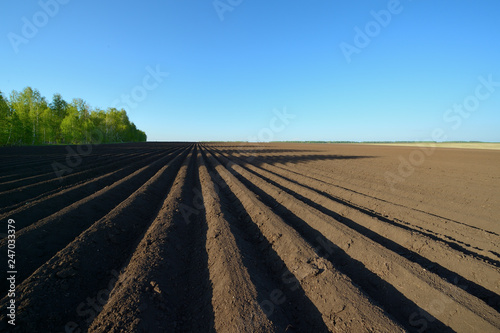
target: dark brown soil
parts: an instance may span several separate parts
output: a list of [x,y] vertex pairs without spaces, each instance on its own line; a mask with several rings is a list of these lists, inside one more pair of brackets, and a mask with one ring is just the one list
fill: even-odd
[[[0,281],[1,331],[34,332],[480,332],[500,332],[500,151],[342,144],[141,143],[84,147],[36,147],[0,148],[0,216],[4,226],[0,243],[7,270],[7,220],[16,220],[16,327],[7,324],[8,282]],[[68,167],[59,178],[52,166]]]

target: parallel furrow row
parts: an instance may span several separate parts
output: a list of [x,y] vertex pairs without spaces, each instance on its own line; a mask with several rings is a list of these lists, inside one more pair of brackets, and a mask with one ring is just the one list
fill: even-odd
[[92,165],[87,165],[81,170],[83,171],[77,170],[60,178],[57,178],[55,172],[51,179],[42,181],[16,188],[0,193],[0,200],[2,200],[3,209],[0,211],[11,210],[18,207],[22,204],[40,199],[73,185],[100,175],[105,172],[113,170],[125,163],[133,162],[135,160],[124,156],[123,160],[109,160],[102,162],[99,166],[95,167]]
[[[4,192],[10,190],[20,188],[24,186],[30,185],[47,180],[53,179],[57,177],[56,172],[59,170],[52,168],[49,172],[33,175],[28,175],[25,177],[20,177],[19,175],[13,180],[2,182],[0,184],[0,192]],[[88,169],[90,167],[95,168],[108,164],[110,159],[114,162],[118,162],[127,159],[132,159],[150,156],[155,152],[144,152],[139,151],[133,154],[123,154],[119,157],[115,156],[110,156],[103,160],[103,155],[95,155],[98,161],[93,161],[89,160],[89,156],[83,156],[80,165],[79,172],[83,171],[84,167]],[[68,164],[66,160],[56,161],[63,165]],[[57,160],[49,160],[44,163],[51,164]]]
[[[184,218],[182,211],[182,202],[191,202],[193,197],[193,188],[199,188],[195,167],[197,153],[194,149],[183,163],[161,208],[128,262],[124,266],[112,291],[100,314],[85,319],[89,322],[93,319],[89,330],[93,332],[127,332],[176,331],[202,331],[213,325],[210,294],[206,290],[210,289],[206,264],[206,254],[201,250],[205,247],[206,228],[200,218]],[[86,327],[86,322],[80,322],[78,327]]]
[[[461,285],[466,284],[468,292],[484,300],[491,306],[500,309],[500,286],[498,282],[499,268],[488,264],[477,259],[474,253],[462,252],[455,249],[448,244],[411,229],[405,228],[386,219],[368,214],[364,210],[336,200],[312,185],[319,185],[296,176],[297,181],[290,180],[285,172],[271,172],[272,167],[257,167],[237,158],[232,160],[242,162],[242,166],[249,171],[324,213],[333,217],[353,229],[399,254],[419,264],[426,269],[440,275],[449,281],[462,281]],[[467,261],[467,265],[462,264]]]
[[[55,213],[25,227],[16,233],[16,241],[17,245],[16,258],[23,265],[19,265],[17,278],[21,281],[25,279],[43,263],[64,247],[82,232],[111,211],[143,186],[152,177],[164,168],[165,163],[171,163],[177,154],[169,154],[163,157],[104,188],[66,207]],[[7,281],[0,281],[1,295],[4,295],[7,288]],[[2,239],[0,243],[0,250],[6,252],[7,246],[7,239]]]
[[[354,207],[382,220],[396,224],[400,224],[402,228],[426,234],[455,248],[478,256],[491,261],[500,267],[500,235],[493,232],[483,230],[452,220],[410,207],[402,206],[398,203],[377,198],[341,185],[338,179],[334,179],[331,175],[322,170],[316,170],[309,165],[280,163],[266,164],[266,159],[252,154],[235,153],[234,157],[241,159],[246,163],[255,165],[280,176],[311,188],[345,205]],[[380,207],[383,207],[384,212],[379,214]],[[394,217],[389,218],[389,214]]]
[[292,274],[286,278],[298,281],[298,284],[292,284],[292,288],[298,285],[320,313],[327,328],[332,331],[350,331],[367,330],[380,331],[388,328],[392,331],[402,331],[401,327],[390,318],[385,315],[382,309],[375,305],[361,292],[356,288],[350,278],[335,269],[329,261],[319,256],[314,248],[295,230],[290,226],[268,206],[264,203],[241,182],[233,173],[235,166],[228,160],[225,167],[210,153],[208,159],[231,190],[241,202],[251,219],[259,228],[263,235],[284,263],[287,271]]
[[[30,150],[1,167],[0,218],[16,220],[16,288],[17,324],[12,331],[57,332],[384,332],[494,332],[500,330],[499,236],[450,221],[441,227],[437,217],[421,212],[370,196],[306,163],[300,157],[309,151],[279,149],[258,145],[246,152],[226,144],[152,144],[101,145],[85,158],[81,167],[58,184],[47,165],[63,158],[63,147],[48,148],[49,153],[38,157]],[[5,279],[0,282],[0,307],[5,309],[10,299],[7,295],[9,284]],[[8,242],[6,238],[0,240],[0,251],[7,252]],[[6,314],[1,312],[0,332],[6,328]],[[279,158],[284,152],[291,153],[291,164]]]
[[10,208],[6,213],[0,214],[0,219],[9,218],[15,219],[18,223],[17,226],[18,230],[30,224],[34,221],[37,221],[57,212],[62,209],[97,192],[130,175],[161,157],[167,155],[167,151],[147,157],[143,157],[136,161],[129,160],[124,163],[116,164],[111,171],[106,173],[107,170],[101,170],[102,174],[85,181],[59,188],[58,190],[51,194],[46,193],[41,195],[36,198],[32,198],[27,202],[20,202],[16,208]]
[[[188,152],[187,150],[165,164],[137,190],[103,217],[94,223],[41,266],[18,286],[18,320],[23,323],[21,330],[40,331],[59,331],[66,326],[76,324],[72,319],[76,311],[82,311],[81,305],[89,295],[99,295],[102,290],[108,290],[113,273],[120,270],[141,239],[144,233],[152,222],[165,198],[165,193],[171,186]],[[0,302],[1,307],[5,308],[7,300],[5,296]],[[52,239],[56,238],[58,233],[52,233]]]
[[[331,254],[332,262],[336,264],[335,257],[342,261],[342,270],[352,278],[387,309],[391,309],[400,321],[406,321],[416,311],[423,308],[434,320],[434,325],[442,324],[449,325],[456,330],[474,323],[473,331],[490,331],[500,324],[500,317],[498,312],[457,286],[424,269],[419,265],[401,256],[337,220],[297,198],[281,188],[268,182],[263,178],[234,163],[215,151],[214,156],[224,164],[229,165],[233,174],[270,206],[285,215],[288,222],[295,220],[295,226],[307,240],[312,238],[317,232],[338,249]],[[433,307],[433,301],[440,299],[448,306],[437,311]],[[371,283],[378,281],[378,288],[370,288],[370,284],[361,280],[363,275],[370,277]]]

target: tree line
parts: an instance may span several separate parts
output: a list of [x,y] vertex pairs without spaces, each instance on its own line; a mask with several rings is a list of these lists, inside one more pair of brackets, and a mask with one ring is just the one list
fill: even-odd
[[8,99],[0,92],[0,145],[29,145],[52,144],[72,144],[134,142],[146,141],[147,137],[144,132],[136,128],[135,124],[130,121],[125,110],[121,109],[111,108],[104,110],[97,108],[91,108],[83,99],[75,98],[69,103],[64,100],[60,94],[56,93],[50,103],[42,96],[38,90],[27,87],[20,93],[14,90]]

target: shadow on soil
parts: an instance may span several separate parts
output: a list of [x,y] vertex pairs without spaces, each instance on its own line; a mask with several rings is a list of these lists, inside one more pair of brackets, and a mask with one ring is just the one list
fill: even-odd
[[220,153],[225,155],[230,159],[240,159],[245,162],[259,165],[265,163],[271,164],[284,163],[292,163],[292,164],[311,161],[323,161],[346,160],[351,160],[373,158],[377,158],[377,156],[340,155],[332,154],[321,154],[321,151],[309,150],[283,149],[252,149],[248,150],[220,149],[214,149],[214,147],[209,147]]
[[[246,211],[241,202],[228,187],[224,180],[211,174],[212,180],[222,189],[221,208],[225,217],[230,223],[231,232],[236,236],[235,240],[242,251],[242,260],[257,291],[257,300],[263,311],[270,321],[277,327],[279,331],[294,332],[312,331],[317,332],[329,332],[323,320],[321,313],[308,297],[298,281],[291,272],[286,269],[286,265],[278,254],[273,249],[271,245]],[[277,294],[281,295],[279,305],[270,301]],[[213,171],[214,167],[202,152],[202,154],[207,164]],[[308,320],[296,320],[302,316]]]
[[319,249],[334,249],[330,251],[324,251],[320,250],[318,254],[331,262],[338,271],[348,276],[357,285],[377,304],[381,305],[381,308],[403,326],[408,332],[420,332],[427,329],[438,332],[447,332],[452,330],[443,323],[409,299],[392,285],[381,278],[376,274],[372,272],[361,262],[351,257],[343,250],[334,244],[318,231],[311,227],[308,223],[297,216],[267,193],[245,179],[237,176],[240,181],[260,197],[268,206],[273,207],[274,212],[281,216],[286,222],[300,233],[310,244]]

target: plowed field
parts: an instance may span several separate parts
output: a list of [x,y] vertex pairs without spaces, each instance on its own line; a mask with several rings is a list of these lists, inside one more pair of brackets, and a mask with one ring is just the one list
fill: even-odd
[[[2,317],[1,329],[23,332],[249,332],[500,332],[500,150],[440,149],[416,154],[418,148],[335,144],[144,143],[82,147],[32,147],[0,149],[0,202],[3,266],[7,273],[7,220],[15,220],[16,233],[15,327],[6,323],[10,283],[4,278],[0,281]],[[413,166],[400,161],[413,159]]]

